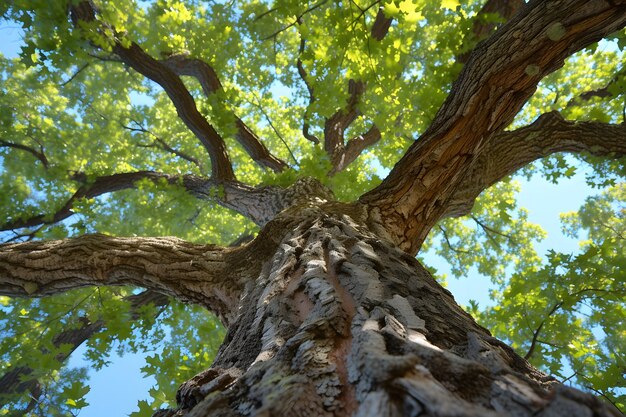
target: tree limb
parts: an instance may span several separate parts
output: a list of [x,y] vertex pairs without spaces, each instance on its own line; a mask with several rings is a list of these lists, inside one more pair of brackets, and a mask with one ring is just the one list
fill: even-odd
[[626,124],[616,125],[597,122],[574,122],[563,119],[558,112],[551,112],[542,115],[530,125],[513,131],[506,131],[489,138],[479,152],[473,165],[449,200],[448,205],[442,217],[459,217],[470,213],[475,200],[482,191],[535,160],[560,152],[577,153],[588,153],[596,156],[613,157],[617,158],[626,156]]
[[[174,55],[161,62],[173,71],[178,75],[192,76],[198,80],[203,90],[204,94],[208,97],[223,87],[215,71],[209,64],[199,59],[195,59],[180,55]],[[269,151],[252,130],[238,117],[234,115],[237,132],[236,138],[246,151],[255,161],[261,165],[269,168],[276,172],[280,172],[289,166],[286,163],[273,155]]]
[[349,97],[345,107],[338,110],[329,118],[325,120],[324,135],[324,148],[331,159],[333,166],[336,166],[335,162],[340,158],[344,151],[345,146],[344,141],[344,132],[357,117],[359,113],[357,107],[358,102],[365,89],[365,83],[351,79],[349,81]]
[[311,200],[321,202],[334,200],[333,193],[318,181],[309,177],[300,178],[293,184],[286,188],[271,186],[253,187],[237,182],[221,183],[217,191],[215,184],[205,178],[192,176],[185,176],[182,183],[190,193],[198,198],[217,201],[220,205],[234,210],[251,220],[260,227],[264,226],[279,213],[297,203]]
[[227,322],[232,318],[242,289],[242,268],[232,264],[234,249],[217,247],[212,245],[195,245],[173,237],[149,238],[138,237],[120,238],[96,234],[69,239],[0,245],[0,294],[15,297],[38,297],[60,293],[68,290],[87,286],[132,285],[142,287],[186,301],[204,305]]
[[[329,175],[334,175],[347,167],[368,147],[381,140],[381,131],[374,125],[366,132],[351,139],[345,144],[344,134],[347,128],[352,124],[359,114],[357,107],[358,102],[367,87],[363,81],[357,81],[350,79],[349,84],[350,97],[345,107],[339,110],[325,122],[325,148],[331,159],[332,168]],[[387,17],[384,12],[384,7],[379,7],[370,31],[372,37],[377,41],[382,41],[387,34],[393,21],[393,17]],[[366,8],[361,10],[361,15],[380,2],[376,1]]]
[[490,136],[500,133],[511,121],[534,92],[539,81],[546,75],[561,67],[568,56],[626,25],[626,4],[624,0],[607,2],[602,0],[585,1],[581,0],[533,0],[525,6],[504,26],[474,50],[453,86],[447,99],[439,110],[430,126],[410,148],[384,181],[379,186],[362,196],[360,201],[367,204],[378,213],[382,223],[399,246],[410,254],[416,253],[429,231],[445,212],[448,200],[457,190],[470,169],[483,144]]
[[74,174],[74,179],[83,183],[61,208],[53,213],[43,213],[24,218],[17,218],[0,225],[0,231],[5,231],[57,223],[68,218],[74,214],[73,207],[80,198],[94,198],[111,192],[136,188],[137,181],[146,180],[154,182],[164,181],[172,185],[180,185],[193,196],[202,200],[214,201],[227,208],[234,210],[262,227],[279,213],[296,202],[308,200],[325,201],[335,200],[332,192],[316,180],[309,178],[301,178],[288,188],[274,186],[252,187],[236,181],[218,182],[206,177],[193,175],[169,175],[152,171],[140,171],[129,173],[122,173],[97,177],[89,182],[83,173]]
[[[178,75],[169,68],[146,53],[140,46],[133,42],[127,46],[117,35],[111,39],[113,52],[126,64],[144,76],[160,85],[165,91],[175,107],[179,117],[200,141],[207,151],[211,160],[212,177],[219,181],[235,180],[234,174],[223,139],[199,112],[193,98]],[[89,1],[83,1],[70,7],[70,14],[76,25],[81,21],[89,23],[95,21],[96,11],[95,6]]]
[[31,154],[42,163],[43,167],[47,169],[49,166],[49,162],[47,158],[42,149],[38,151],[35,149],[26,145],[21,144],[7,141],[0,139],[0,147],[4,147],[17,149],[25,151]]
[[601,98],[605,98],[613,96],[610,90],[615,85],[619,82],[622,77],[626,76],[626,68],[623,68],[615,74],[613,78],[604,87],[593,90],[587,91],[574,98],[567,103],[566,107],[571,107],[581,103],[581,101],[588,101],[596,97]]
[[[315,99],[314,91],[312,87],[307,78],[308,75],[302,63],[301,56],[304,50],[306,44],[305,39],[301,36],[299,51],[299,55],[297,61],[297,70],[300,77],[304,83],[307,89],[309,95],[309,99],[308,108],[314,103]],[[308,140],[316,144],[320,142],[318,138],[309,131],[310,127],[306,119],[307,117],[308,109],[305,113],[304,118],[302,129],[303,136]]]
[[[61,221],[69,217],[74,214],[73,208],[78,199],[85,198],[93,198],[107,193],[131,188],[135,188],[137,181],[145,179],[156,181],[163,178],[172,182],[176,181],[179,178],[151,171],[139,171],[137,172],[116,174],[98,177],[92,181],[81,185],[62,207],[52,214],[39,214],[24,219],[20,218],[8,221],[0,227],[0,231],[4,231],[22,228],[32,227],[45,224],[53,224]],[[82,175],[76,174],[75,179],[83,181]]]
[[[325,120],[324,133],[324,148],[330,157],[332,168],[329,175],[333,175],[341,171],[357,158],[364,149],[377,141],[381,138],[379,129],[374,126],[364,134],[351,139],[352,144],[346,144],[344,137],[345,130],[352,124],[359,114],[357,107],[358,102],[365,90],[365,85],[363,81],[350,79],[348,88],[350,95],[345,106],[337,111],[329,118]],[[385,17],[382,6],[378,11],[375,21],[371,30],[372,35],[377,41],[381,41],[387,33],[393,19]],[[309,107],[315,100],[314,90],[307,79],[307,73],[299,56],[296,64],[298,73],[305,84],[309,94]],[[319,143],[319,139],[314,135],[310,134],[308,121],[304,120],[302,131],[304,137],[314,143]],[[299,53],[303,53],[305,46],[305,40],[301,37]],[[379,2],[375,2],[366,9],[361,9],[361,16],[367,10]]]

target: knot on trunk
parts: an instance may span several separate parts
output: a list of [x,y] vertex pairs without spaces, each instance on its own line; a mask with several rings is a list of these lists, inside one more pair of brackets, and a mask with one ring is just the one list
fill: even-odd
[[182,384],[179,388],[176,395],[176,399],[179,409],[190,409],[203,400],[208,394],[217,390],[224,390],[230,384],[238,379],[243,373],[239,369],[235,368],[224,369],[222,368],[213,368],[204,371],[198,374],[191,379]]

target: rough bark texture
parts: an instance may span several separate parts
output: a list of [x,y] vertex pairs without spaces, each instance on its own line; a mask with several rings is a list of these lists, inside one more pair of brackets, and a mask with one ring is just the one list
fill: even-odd
[[247,284],[238,312],[212,367],[181,386],[177,395],[178,409],[158,411],[157,416],[541,416],[612,416],[619,415],[592,396],[563,386],[536,370],[506,345],[494,338],[457,305],[448,291],[442,288],[416,260],[371,231],[372,221],[362,206],[346,206],[335,203],[318,207],[310,205],[291,208],[270,224],[274,235],[285,233],[280,244],[255,281]]
[[54,241],[21,243],[3,245],[0,255],[0,295],[37,297],[59,293],[70,289],[96,285],[133,285],[148,288],[187,301],[203,304],[228,323],[240,297],[243,276],[238,276],[241,267],[252,254],[244,251],[207,245],[196,245],[174,238],[116,238],[99,234],[82,236],[78,238]]

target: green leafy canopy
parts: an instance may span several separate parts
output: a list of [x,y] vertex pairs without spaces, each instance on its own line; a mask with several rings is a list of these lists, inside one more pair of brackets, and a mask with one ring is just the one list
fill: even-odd
[[[228,244],[258,229],[252,222],[212,201],[199,201],[177,182],[142,180],[132,189],[76,198],[69,218],[55,223],[54,216],[75,193],[103,176],[140,171],[208,176],[213,168],[205,149],[181,119],[164,89],[116,59],[111,41],[113,33],[127,46],[136,41],[155,60],[180,55],[204,60],[218,75],[222,87],[209,96],[195,77],[182,77],[200,112],[225,140],[238,181],[251,185],[289,185],[302,176],[313,176],[331,188],[339,200],[352,201],[376,185],[429,125],[463,66],[460,57],[475,45],[474,22],[496,25],[504,20],[497,13],[477,16],[485,2],[448,0],[250,1],[97,1],[97,22],[73,24],[66,0],[14,0],[0,4],[3,25],[22,28],[19,57],[0,55],[0,218],[15,222],[45,213],[44,224],[1,232],[2,240],[54,239],[96,232],[121,236],[176,236],[192,242]],[[589,156],[556,154],[523,168],[522,177],[542,176],[555,183],[584,170],[588,183],[600,190],[576,212],[562,214],[563,232],[582,241],[578,253],[539,253],[534,246],[546,236],[542,228],[528,221],[528,212],[518,204],[519,182],[508,177],[482,193],[469,216],[441,221],[430,233],[422,252],[425,266],[435,254],[446,261],[454,278],[468,280],[480,273],[492,281],[489,303],[471,302],[467,309],[485,326],[537,366],[562,380],[598,392],[622,410],[626,410],[626,194],[624,161]],[[86,406],[87,370],[62,367],[73,347],[57,338],[60,333],[80,329],[87,323],[104,323],[88,341],[85,360],[96,369],[105,366],[111,353],[139,352],[147,354],[143,374],[155,376],[157,385],[132,416],[147,416],[174,396],[179,383],[209,366],[225,333],[217,320],[201,309],[171,302],[132,309],[127,300],[141,292],[140,288],[85,288],[45,299],[0,299],[0,377],[20,365],[32,369],[21,381],[36,378],[43,394],[31,408],[31,390],[13,397],[0,414],[29,409],[27,416],[69,416]],[[623,32],[569,57],[564,67],[546,77],[509,130],[529,124],[540,115],[556,109],[568,120],[623,123],[626,104],[625,36]],[[326,120],[351,101],[350,80],[359,80],[367,87],[358,98],[358,114],[345,132],[345,139],[358,137],[375,126],[383,138],[365,149],[349,166],[329,176],[334,164],[326,151],[303,135],[303,123],[314,137],[323,138]],[[278,173],[257,164],[237,139],[236,116],[245,122],[274,156],[292,166]],[[371,33],[380,7],[393,22],[382,40],[376,42]],[[562,37],[560,27],[553,27],[548,35]]]

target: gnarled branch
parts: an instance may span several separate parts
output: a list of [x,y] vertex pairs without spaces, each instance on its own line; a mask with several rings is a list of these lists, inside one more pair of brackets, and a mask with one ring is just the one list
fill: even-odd
[[[144,76],[160,85],[165,91],[175,107],[179,117],[194,134],[205,148],[210,156],[212,173],[213,178],[219,181],[235,180],[235,176],[227,153],[224,141],[214,128],[199,112],[193,98],[178,75],[167,66],[153,58],[133,41],[128,46],[117,36],[112,39],[113,43],[113,52],[126,64]],[[94,22],[97,11],[91,1],[83,1],[71,7],[70,14],[75,24],[81,21],[86,22]]]
[[73,179],[84,182],[59,210],[53,213],[43,213],[24,218],[18,218],[11,220],[0,226],[0,231],[4,231],[57,223],[68,218],[74,214],[73,208],[78,200],[82,198],[94,198],[112,192],[128,189],[135,189],[138,181],[145,180],[154,182],[165,181],[169,184],[181,185],[186,191],[195,197],[202,200],[214,201],[227,208],[234,210],[262,227],[284,209],[297,202],[306,200],[327,201],[334,200],[333,193],[316,180],[309,178],[302,178],[295,182],[292,186],[284,188],[275,186],[252,187],[236,181],[218,182],[210,178],[188,174],[184,175],[169,175],[152,171],[140,171],[128,173],[122,173],[97,177],[90,181],[81,173],[75,175]]

